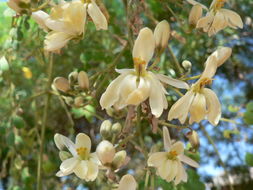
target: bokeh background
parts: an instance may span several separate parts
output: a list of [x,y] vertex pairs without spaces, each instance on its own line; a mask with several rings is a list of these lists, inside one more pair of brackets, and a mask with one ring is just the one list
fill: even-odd
[[[51,94],[49,98],[48,118],[46,124],[42,170],[43,189],[106,189],[106,186],[100,186],[108,180],[102,174],[97,181],[92,183],[86,183],[73,175],[59,179],[55,176],[60,164],[57,149],[53,141],[54,133],[60,133],[73,138],[78,132],[84,132],[90,135],[93,140],[93,151],[101,138],[98,133],[101,122],[105,119],[110,119],[124,123],[124,110],[118,118],[108,116],[101,108],[98,101],[107,86],[117,75],[113,68],[131,68],[133,64],[131,54],[132,44],[140,29],[145,26],[154,29],[157,22],[165,19],[171,24],[172,34],[169,43],[169,47],[161,57],[161,61],[156,70],[170,76],[180,78],[175,63],[176,59],[179,63],[186,59],[192,62],[191,76],[200,74],[203,70],[206,58],[219,46],[231,47],[233,51],[231,58],[218,70],[211,88],[216,92],[222,105],[222,117],[226,118],[215,127],[204,121],[201,128],[197,123],[191,127],[198,132],[201,145],[197,153],[189,155],[200,162],[201,167],[196,170],[188,169],[189,179],[188,183],[175,187],[159,178],[155,178],[155,184],[162,189],[198,190],[207,189],[229,189],[226,172],[234,189],[253,189],[253,89],[253,4],[252,0],[231,0],[225,5],[238,13],[242,18],[245,27],[241,30],[227,28],[211,38],[204,33],[190,28],[187,22],[188,14],[192,6],[181,0],[132,0],[129,7],[127,0],[119,0],[109,1],[103,0],[109,16],[109,31],[96,31],[93,23],[89,22],[87,28],[84,39],[80,41],[71,41],[67,47],[62,50],[61,54],[53,55],[53,78],[59,76],[68,77],[69,72],[85,70],[91,78],[91,91],[94,91],[94,99],[86,106],[82,108],[73,108],[65,104],[60,96]],[[1,60],[0,67],[0,190],[24,190],[35,189],[36,185],[37,166],[40,147],[40,138],[45,97],[46,93],[45,89],[48,79],[47,72],[49,65],[48,55],[43,51],[43,42],[45,34],[29,16],[25,15],[18,18],[13,18],[14,12],[8,8],[5,1],[0,1],[0,57],[5,56],[8,62]],[[143,189],[144,178],[142,173],[144,159],[133,146],[129,145],[126,150],[132,159],[128,168],[124,168],[121,173],[129,172],[135,175],[139,185],[139,189]],[[149,150],[156,142],[156,146],[162,146],[161,135],[152,133],[150,123],[143,121],[142,134]],[[186,136],[187,130],[170,129],[173,138],[183,140],[189,146]],[[168,89],[169,93],[168,100],[171,106],[179,97],[173,90]],[[209,5],[211,1],[201,0],[204,4]],[[167,109],[161,118],[167,118]],[[211,142],[215,144],[216,150]]]

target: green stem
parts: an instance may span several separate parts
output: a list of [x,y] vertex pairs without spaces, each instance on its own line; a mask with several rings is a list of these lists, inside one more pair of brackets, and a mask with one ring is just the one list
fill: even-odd
[[181,66],[180,65],[180,64],[177,59],[170,46],[168,46],[168,50],[170,54],[171,55],[173,60],[176,67],[176,68],[180,74],[181,77],[183,74],[183,70]]
[[147,170],[145,180],[144,189],[148,189],[148,184],[149,180],[150,172],[151,171]]
[[202,124],[199,124],[201,129],[206,137],[207,137],[208,141],[210,142],[214,149],[214,150],[218,157],[221,165],[223,168],[225,172],[225,174],[227,177],[229,184],[230,190],[234,190],[232,183],[230,181],[229,174],[226,168],[225,164],[222,160],[221,156],[213,140],[208,133],[205,128]]
[[201,75],[197,75],[192,77],[183,78],[180,80],[189,81],[187,80],[192,80],[200,78]]
[[[45,104],[43,112],[42,124],[41,128],[40,145],[39,155],[38,160],[37,177],[37,190],[41,190],[42,188],[42,180],[41,176],[43,156],[44,148],[45,133],[47,117],[48,117],[48,112],[49,102],[51,95],[52,94],[48,93],[47,94],[45,98]],[[46,87],[46,91],[49,91],[51,87],[52,78],[53,64],[53,55],[51,54],[49,59],[48,77],[48,81]]]
[[158,124],[172,128],[175,128],[181,130],[187,128],[191,130],[193,130],[188,126],[180,126],[168,123],[167,123],[164,121],[159,121]]

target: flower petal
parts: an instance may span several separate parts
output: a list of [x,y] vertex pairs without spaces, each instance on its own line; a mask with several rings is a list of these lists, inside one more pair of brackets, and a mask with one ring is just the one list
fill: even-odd
[[215,75],[217,68],[218,61],[217,60],[217,56],[215,54],[211,54],[208,58],[205,64],[205,68],[199,80],[199,81],[204,78],[211,78]]
[[92,161],[87,161],[88,173],[87,171],[86,179],[84,180],[89,181],[93,181],[97,178],[99,169],[97,164]]
[[103,29],[101,30],[106,30],[108,29],[108,25],[107,20],[103,13],[102,13],[100,9],[97,5],[94,0],[92,0],[90,4],[88,6],[88,13],[92,19],[95,25],[97,30]]
[[172,145],[171,142],[170,136],[168,128],[164,126],[163,129],[163,139],[164,147],[166,152],[170,150]]
[[232,53],[232,49],[228,47],[221,47],[219,48],[211,54],[211,56],[215,56],[216,58],[217,63],[217,67],[221,66],[231,55]]
[[130,74],[135,72],[135,70],[133,69],[115,69],[116,72],[122,74]]
[[178,166],[179,162],[177,161],[171,161],[170,170],[169,172],[168,170],[169,173],[166,179],[167,182],[169,182],[173,180],[176,176],[178,172]]
[[87,148],[87,153],[90,153],[91,143],[90,137],[87,135],[83,133],[80,133],[76,136],[75,147],[78,148],[82,147]]
[[208,8],[204,5],[194,0],[187,0],[187,2],[193,5],[194,5],[198,4],[202,6],[202,8],[208,10]]
[[180,161],[181,161],[193,167],[198,168],[199,166],[199,164],[187,156],[183,154],[181,155],[179,155],[179,157]]
[[189,89],[189,85],[187,83],[180,80],[174,79],[165,75],[161,74],[156,74],[155,76],[161,81],[164,83],[168,84],[177,88],[184,89]]
[[81,179],[85,179],[88,171],[88,167],[87,165],[88,161],[84,160],[80,161],[79,163],[75,168],[73,172],[75,173],[75,175]]
[[211,89],[205,88],[203,89],[203,93],[206,99],[207,103],[207,114],[208,120],[212,125],[216,126],[218,123],[220,119],[221,115],[221,106],[218,98],[214,92]]
[[126,74],[122,74],[119,76],[114,80],[113,80],[107,88],[105,92],[102,95],[100,99],[100,104],[102,108],[103,109],[107,109],[111,107],[114,103],[118,101],[119,97],[120,89],[121,83],[122,85],[123,80],[126,76]]
[[137,186],[137,183],[132,175],[126,174],[128,175],[124,175],[121,179],[119,183],[119,186],[117,190],[136,190]]
[[238,28],[243,28],[243,23],[241,18],[240,15],[239,16],[236,12],[226,9],[220,9],[220,12],[222,12],[226,19],[230,27],[235,28],[240,27]]
[[169,174],[170,174],[171,170],[171,164],[174,162],[168,159],[166,159],[161,166],[158,167],[158,172],[157,170],[158,174],[162,177],[160,178],[166,179]]
[[175,103],[174,104],[169,111],[168,118],[169,121],[173,119],[179,119],[180,123],[184,123],[188,115],[189,109],[191,105],[195,94],[192,90],[189,91]]
[[72,173],[75,168],[79,163],[79,160],[75,157],[70,158],[68,159],[63,161],[60,166],[60,170],[61,170],[63,174],[68,173],[68,174]]
[[197,4],[193,6],[190,12],[188,22],[189,20],[189,24],[194,26],[197,25],[198,20],[202,17],[202,6],[199,4]]
[[213,13],[209,13],[204,17],[200,18],[197,23],[196,28],[203,28],[203,29],[206,33],[209,29],[213,21],[214,17]]
[[164,94],[163,90],[159,84],[161,82],[155,78],[151,78],[150,82],[152,87],[150,93],[149,102],[152,114],[156,117],[158,118],[162,114],[164,105],[163,102],[164,101],[163,98]]
[[200,93],[197,93],[193,101],[191,106],[190,107],[190,118],[189,123],[192,124],[193,122],[197,122],[198,123],[205,118],[205,117],[207,113],[206,106],[206,100],[204,95]]
[[185,170],[180,162],[178,162],[178,173],[177,174],[174,183],[175,181],[175,185],[177,185],[182,181],[184,180],[185,176]]
[[160,167],[167,158],[167,153],[165,152],[155,152],[157,153],[152,153],[149,157],[147,162],[148,166],[155,167]]
[[54,137],[54,140],[56,145],[59,150],[63,150],[64,148],[64,146],[70,151],[73,156],[76,156],[77,154],[76,152],[74,143],[68,138],[60,134],[56,133]]
[[170,27],[169,23],[165,20],[164,20],[160,22],[156,25],[154,32],[154,34],[156,45],[156,47],[161,48],[166,48],[166,46],[167,46],[170,35]]
[[208,32],[208,35],[211,36],[217,33],[221,30],[227,27],[228,25],[228,24],[227,20],[226,20],[224,15],[219,11],[215,14],[215,15],[211,26]]
[[48,30],[48,28],[45,23],[45,22],[47,18],[48,20],[49,16],[46,12],[39,10],[40,11],[33,12],[31,17],[39,24],[40,28],[41,28],[45,31],[47,32]]
[[170,151],[174,151],[178,154],[176,155],[180,155],[184,153],[184,144],[180,141],[175,142],[177,143],[172,144]]
[[45,38],[45,50],[47,51],[56,52],[58,51],[65,46],[66,46],[67,42],[73,38],[73,36],[63,32],[57,32],[51,31],[53,32],[48,33],[46,37]]
[[146,28],[141,29],[137,38],[135,41],[132,53],[133,57],[134,58],[138,58],[144,61],[145,61],[146,64],[150,61],[154,53],[155,47],[155,39],[153,33],[149,28],[145,27]]

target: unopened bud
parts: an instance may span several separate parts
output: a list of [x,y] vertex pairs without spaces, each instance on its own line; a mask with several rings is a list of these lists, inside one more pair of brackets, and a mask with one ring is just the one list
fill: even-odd
[[192,8],[190,12],[189,19],[189,24],[195,26],[196,26],[199,19],[201,18],[202,14],[202,6],[199,4],[195,4]]
[[69,82],[66,78],[62,77],[58,77],[54,79],[53,84],[56,89],[62,91],[62,92],[66,92],[70,90],[70,86]]
[[169,23],[165,20],[164,20],[157,24],[157,25],[154,31],[154,35],[155,39],[156,47],[160,50],[164,49],[167,46],[170,35],[170,28]]
[[78,84],[81,89],[88,89],[89,87],[89,81],[87,73],[83,71],[80,71],[78,75]]
[[186,136],[189,140],[191,145],[194,149],[197,149],[199,147],[200,143],[198,135],[196,131],[193,130],[189,132],[186,134]]
[[61,160],[62,161],[67,160],[67,159],[72,157],[72,156],[69,152],[65,151],[61,151],[59,152],[59,156]]
[[68,79],[70,83],[71,84],[75,84],[77,81],[78,76],[78,72],[76,71],[71,72],[68,76]]
[[96,152],[99,159],[102,163],[102,164],[106,165],[104,164],[110,163],[112,162],[115,155],[115,149],[112,144],[108,141],[107,140],[103,140],[102,143],[101,141],[97,147]]
[[76,97],[74,100],[74,105],[77,107],[81,107],[83,104],[83,98],[81,97]]
[[110,134],[111,132],[112,122],[111,124],[110,120],[106,120],[104,121],[103,122],[100,127],[100,133],[102,137],[106,139],[107,138],[112,134]]
[[117,122],[118,123],[113,124],[112,127],[112,133],[117,135],[121,132],[122,128],[121,124]]
[[119,168],[123,165],[124,165],[126,158],[127,155],[125,150],[121,150],[123,151],[120,151],[116,153],[112,162],[112,166],[114,169],[115,170]]
[[70,97],[63,97],[63,98],[65,101],[67,105],[72,106],[74,103],[74,99]]
[[191,62],[187,60],[184,60],[182,63],[183,68],[186,70],[190,70],[192,66]]

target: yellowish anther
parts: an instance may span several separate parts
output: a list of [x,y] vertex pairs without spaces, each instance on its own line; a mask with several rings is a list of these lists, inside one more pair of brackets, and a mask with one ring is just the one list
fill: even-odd
[[88,159],[88,155],[87,148],[83,147],[80,147],[76,149],[77,153],[82,160],[84,160]]
[[213,84],[212,83],[213,79],[209,78],[202,78],[199,82],[198,80],[198,84],[197,82],[193,87],[193,91],[195,92],[199,92],[207,85]]
[[176,151],[171,151],[169,152],[168,153],[168,159],[172,160],[176,160],[178,155]]
[[215,4],[214,5],[213,9],[216,11],[222,8],[224,5],[226,1],[227,0],[217,0]]
[[143,60],[139,58],[133,58],[134,63],[134,67],[136,71],[136,73],[139,75],[137,76],[141,76],[145,74],[146,72],[146,62]]

